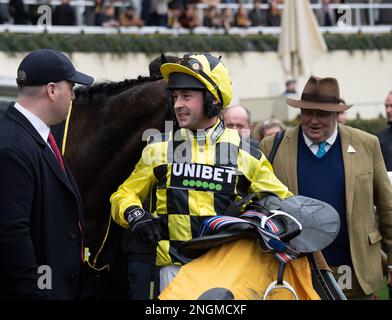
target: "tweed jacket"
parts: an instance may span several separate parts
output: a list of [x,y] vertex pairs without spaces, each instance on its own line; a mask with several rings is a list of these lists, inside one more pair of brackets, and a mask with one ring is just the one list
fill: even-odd
[[[387,264],[392,266],[392,188],[388,178],[378,139],[374,136],[357,129],[339,124],[338,129],[340,135],[345,175],[345,195],[346,211],[350,248],[354,271],[365,294],[371,294],[379,288],[383,280],[381,240],[384,240],[387,251]],[[294,194],[298,194],[297,166],[298,152],[298,143],[299,125],[297,127],[287,130],[276,154],[273,165],[275,174]],[[273,142],[273,137],[268,137],[261,142],[260,148],[267,156],[271,150]],[[377,208],[378,221],[377,222],[375,207]]]

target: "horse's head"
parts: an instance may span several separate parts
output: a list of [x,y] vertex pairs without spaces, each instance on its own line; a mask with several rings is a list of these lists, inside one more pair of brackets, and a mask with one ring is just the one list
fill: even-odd
[[128,80],[118,83],[107,83],[95,85],[90,88],[82,88],[75,91],[76,97],[71,114],[65,150],[65,156],[74,174],[84,201],[87,230],[87,240],[94,253],[95,240],[103,238],[110,210],[109,197],[129,175],[140,157],[145,142],[142,139],[143,132],[149,128],[163,129],[167,106],[166,85],[163,80],[157,80],[157,78],[140,78],[136,80]]

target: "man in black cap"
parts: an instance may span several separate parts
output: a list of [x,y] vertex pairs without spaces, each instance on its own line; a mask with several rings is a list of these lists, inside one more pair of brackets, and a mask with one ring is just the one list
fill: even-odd
[[84,228],[81,199],[75,181],[54,140],[50,127],[59,123],[65,119],[74,96],[73,87],[75,83],[89,85],[93,82],[93,78],[75,70],[70,60],[63,53],[53,50],[41,49],[29,53],[22,61],[17,71],[18,101],[10,104],[6,113],[0,122],[0,299],[77,299],[79,278],[83,261],[83,232]]

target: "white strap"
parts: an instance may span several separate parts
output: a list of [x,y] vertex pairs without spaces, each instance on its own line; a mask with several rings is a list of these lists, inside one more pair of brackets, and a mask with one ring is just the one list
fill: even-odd
[[265,228],[265,223],[270,219],[277,216],[285,216],[293,220],[298,226],[300,230],[302,230],[302,226],[300,222],[295,218],[291,215],[287,213],[280,210],[269,210],[274,214],[270,216],[265,216],[262,218],[261,225],[262,228]]

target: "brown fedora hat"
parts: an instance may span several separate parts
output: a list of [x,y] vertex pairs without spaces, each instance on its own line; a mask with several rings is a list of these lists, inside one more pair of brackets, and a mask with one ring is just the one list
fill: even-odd
[[298,108],[311,109],[315,109],[332,112],[337,112],[344,111],[353,106],[351,105],[346,105],[344,100],[340,98],[339,85],[337,79],[329,77],[325,78],[321,78],[313,76],[311,76],[304,87],[303,92],[301,96],[301,100],[287,99],[287,104],[293,107]]

